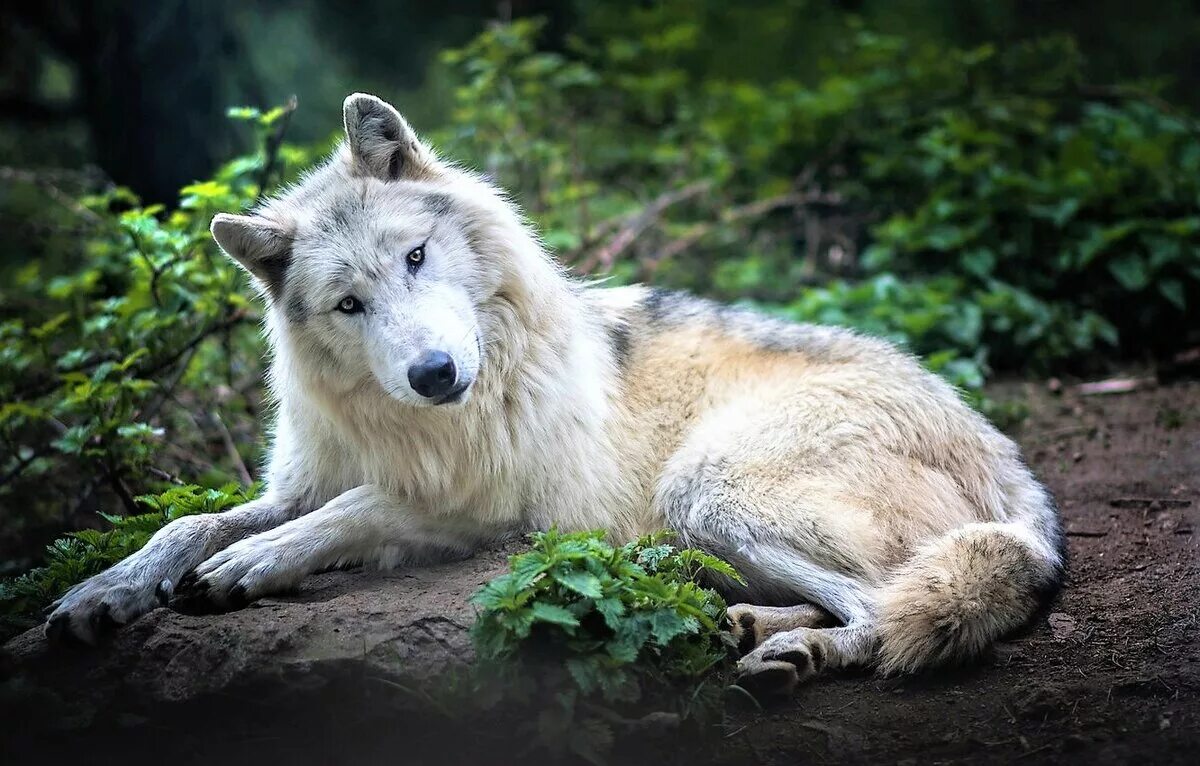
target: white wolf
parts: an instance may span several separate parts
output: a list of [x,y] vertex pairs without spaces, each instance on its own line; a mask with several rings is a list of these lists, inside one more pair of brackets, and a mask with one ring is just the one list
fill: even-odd
[[345,143],[321,168],[248,215],[216,215],[211,228],[217,244],[251,273],[267,304],[267,334],[274,351],[269,384],[278,403],[264,496],[224,514],[183,518],[165,527],[137,554],[73,589],[57,603],[47,627],[49,635],[93,642],[102,629],[129,621],[169,598],[182,609],[228,609],[288,588],[315,570],[351,561],[390,566],[469,552],[484,543],[531,528],[604,528],[620,539],[664,527],[736,564],[750,584],[734,595],[764,606],[735,605],[729,617],[743,649],[741,683],[759,693],[785,692],[825,668],[872,663],[887,674],[970,657],[1029,619],[1059,587],[1064,569],[1059,520],[1049,495],[1023,465],[1016,446],[960,401],[953,389],[893,346],[845,330],[785,323],[675,293],[639,287],[603,289],[567,277],[504,195],[477,176],[440,160],[389,104],[358,93],[344,102]]

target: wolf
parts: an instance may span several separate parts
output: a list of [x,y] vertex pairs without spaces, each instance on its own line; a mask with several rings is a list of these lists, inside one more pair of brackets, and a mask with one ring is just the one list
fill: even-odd
[[103,632],[166,602],[183,611],[228,610],[295,586],[310,572],[345,563],[394,567],[461,555],[519,532],[556,526],[564,530],[603,528],[618,540],[669,527],[684,543],[720,555],[744,574],[746,585],[723,584],[733,601],[728,622],[742,652],[738,683],[762,696],[784,694],[826,669],[869,665],[888,675],[976,657],[998,638],[1025,625],[1059,590],[1065,571],[1062,528],[1052,499],[1023,463],[1017,446],[963,402],[957,391],[894,345],[844,329],[791,323],[679,293],[641,286],[609,287],[571,277],[548,253],[517,207],[486,179],[439,157],[392,106],[371,95],[353,94],[343,103],[345,141],[324,164],[250,213],[215,215],[210,232],[221,249],[247,271],[265,303],[265,331],[272,352],[268,384],[277,406],[262,497],[221,514],[182,517],[161,529],[140,552],[77,586],[54,604],[45,629],[51,638],[95,642]]

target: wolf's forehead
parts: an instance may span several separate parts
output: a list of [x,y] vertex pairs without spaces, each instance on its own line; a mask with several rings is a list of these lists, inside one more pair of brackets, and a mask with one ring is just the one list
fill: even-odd
[[359,190],[325,198],[322,204],[310,209],[312,227],[318,232],[328,235],[360,235],[366,232],[389,232],[401,233],[414,229],[428,228],[434,220],[449,214],[452,207],[451,198],[443,192],[422,190],[391,190],[387,193],[380,193],[369,190]]

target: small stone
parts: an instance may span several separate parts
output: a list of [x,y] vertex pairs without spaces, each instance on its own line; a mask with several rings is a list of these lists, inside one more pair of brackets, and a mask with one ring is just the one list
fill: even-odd
[[1076,631],[1076,621],[1068,614],[1060,612],[1056,612],[1049,615],[1048,619],[1054,638],[1061,641],[1066,640]]

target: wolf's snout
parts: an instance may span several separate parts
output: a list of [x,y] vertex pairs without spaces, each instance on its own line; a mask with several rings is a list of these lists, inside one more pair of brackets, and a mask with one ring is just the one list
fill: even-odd
[[456,366],[451,356],[443,351],[429,351],[410,367],[407,373],[408,380],[414,391],[423,397],[433,399],[444,397],[453,390],[458,376]]

